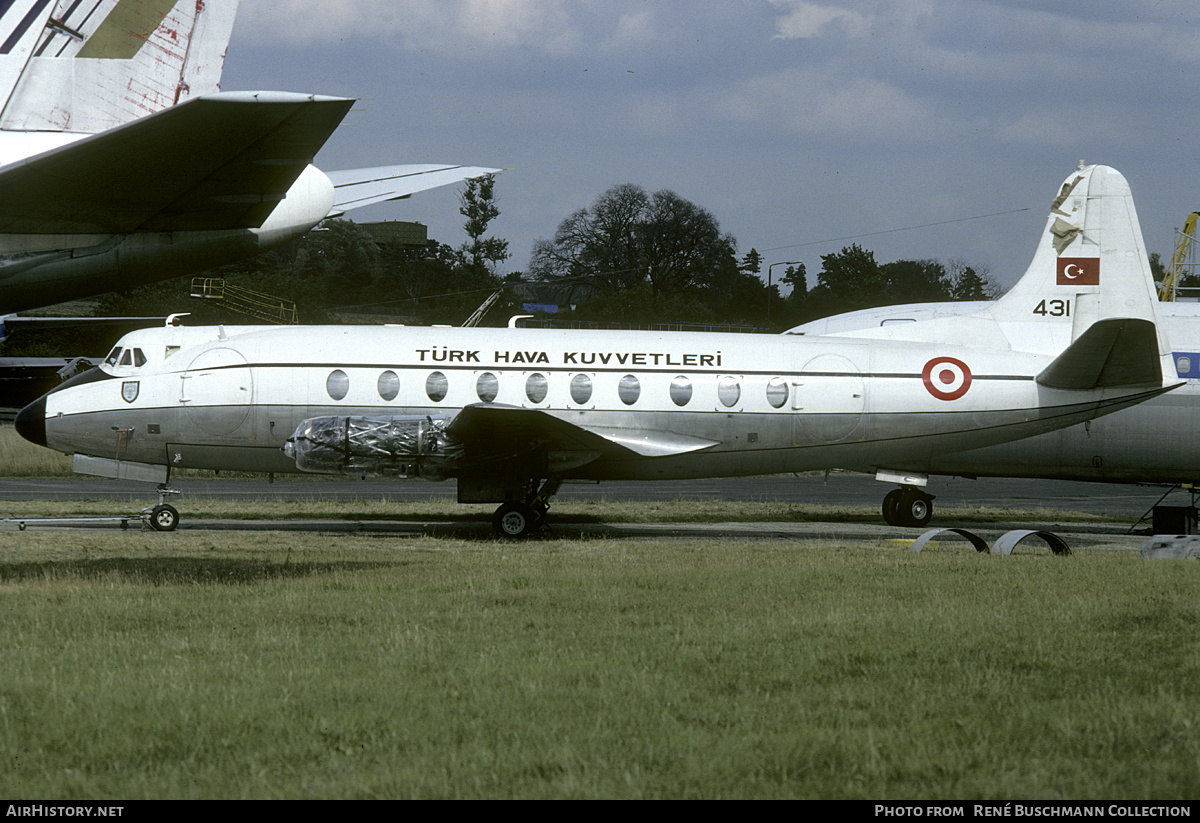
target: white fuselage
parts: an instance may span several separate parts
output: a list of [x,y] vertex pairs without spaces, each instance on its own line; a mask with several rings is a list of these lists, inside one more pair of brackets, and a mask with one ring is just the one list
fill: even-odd
[[21,413],[22,434],[59,451],[175,467],[297,471],[280,447],[303,420],[326,415],[452,416],[465,406],[483,403],[542,412],[630,449],[624,456],[592,459],[561,473],[563,477],[656,479],[741,475],[863,465],[901,467],[956,451],[1015,440],[1082,421],[1145,399],[1147,389],[1064,391],[1040,386],[1034,379],[1053,359],[1048,356],[943,344],[768,335],[401,327],[154,328],[125,335],[100,373],[52,392]]

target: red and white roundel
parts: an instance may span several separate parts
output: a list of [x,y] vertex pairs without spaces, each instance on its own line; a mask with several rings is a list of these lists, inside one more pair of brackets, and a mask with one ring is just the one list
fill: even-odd
[[942,400],[954,400],[963,396],[970,388],[972,377],[969,367],[963,361],[950,357],[935,357],[927,362],[922,372],[922,379],[927,390],[936,398]]

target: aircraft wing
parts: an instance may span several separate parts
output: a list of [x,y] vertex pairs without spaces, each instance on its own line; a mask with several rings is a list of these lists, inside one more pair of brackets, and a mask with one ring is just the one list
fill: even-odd
[[500,173],[501,169],[452,165],[417,164],[378,167],[325,172],[335,186],[335,205],[328,216],[336,217],[352,209],[387,201],[406,198],[417,192],[491,174]]
[[625,461],[681,454],[717,445],[717,441],[660,430],[625,428],[587,428],[559,418],[544,411],[490,403],[468,405],[448,420],[417,417],[337,416],[311,418],[301,421],[283,449],[300,470],[322,473],[387,474],[402,469],[426,476],[497,470],[510,475],[516,467],[533,461],[560,471],[584,465],[599,459]]
[[0,168],[0,232],[40,234],[96,234],[254,228],[261,225],[347,113],[354,100],[277,92],[232,92],[198,97],[118,127]]
[[447,432],[460,440],[476,455],[492,452],[498,455],[508,452],[525,453],[538,449],[560,452],[592,452],[596,455],[622,459],[667,456],[696,451],[718,445],[717,441],[661,430],[638,428],[586,427],[566,421],[540,410],[492,404],[477,404],[462,408],[447,428]]

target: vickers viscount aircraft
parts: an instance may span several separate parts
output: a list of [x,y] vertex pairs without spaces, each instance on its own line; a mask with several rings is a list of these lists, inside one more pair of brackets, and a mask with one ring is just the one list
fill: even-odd
[[[915,338],[577,331],[526,329],[379,327],[181,327],[141,330],[122,337],[105,365],[70,381],[20,412],[16,428],[28,440],[74,455],[76,471],[166,481],[171,467],[347,473],[457,479],[460,502],[502,502],[492,522],[502,535],[521,536],[543,523],[550,498],[564,480],[659,479],[744,475],[866,465],[886,469],[922,464],[954,452],[1016,440],[1082,422],[1156,397],[1181,383],[1168,374],[1170,348],[1158,333],[1155,291],[1127,183],[1112,169],[1091,166],[1070,177],[1070,196],[1057,199],[1027,275],[1009,295],[972,316],[927,321]],[[1060,334],[1058,318],[1034,310],[1046,301],[1070,306],[1070,326]],[[174,526],[176,512],[160,506],[162,526]]]
[[351,209],[498,171],[457,165],[408,165],[323,173],[310,162],[353,104],[353,100],[276,92],[219,92],[219,81],[237,3],[233,0],[12,0],[0,4],[0,313],[10,313],[180,275],[247,257],[299,236],[325,218]]

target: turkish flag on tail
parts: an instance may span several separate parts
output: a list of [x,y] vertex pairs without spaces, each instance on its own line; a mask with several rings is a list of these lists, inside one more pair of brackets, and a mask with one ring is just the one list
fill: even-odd
[[1099,285],[1100,269],[1100,258],[1058,258],[1056,284],[1069,286],[1080,285],[1094,286]]

